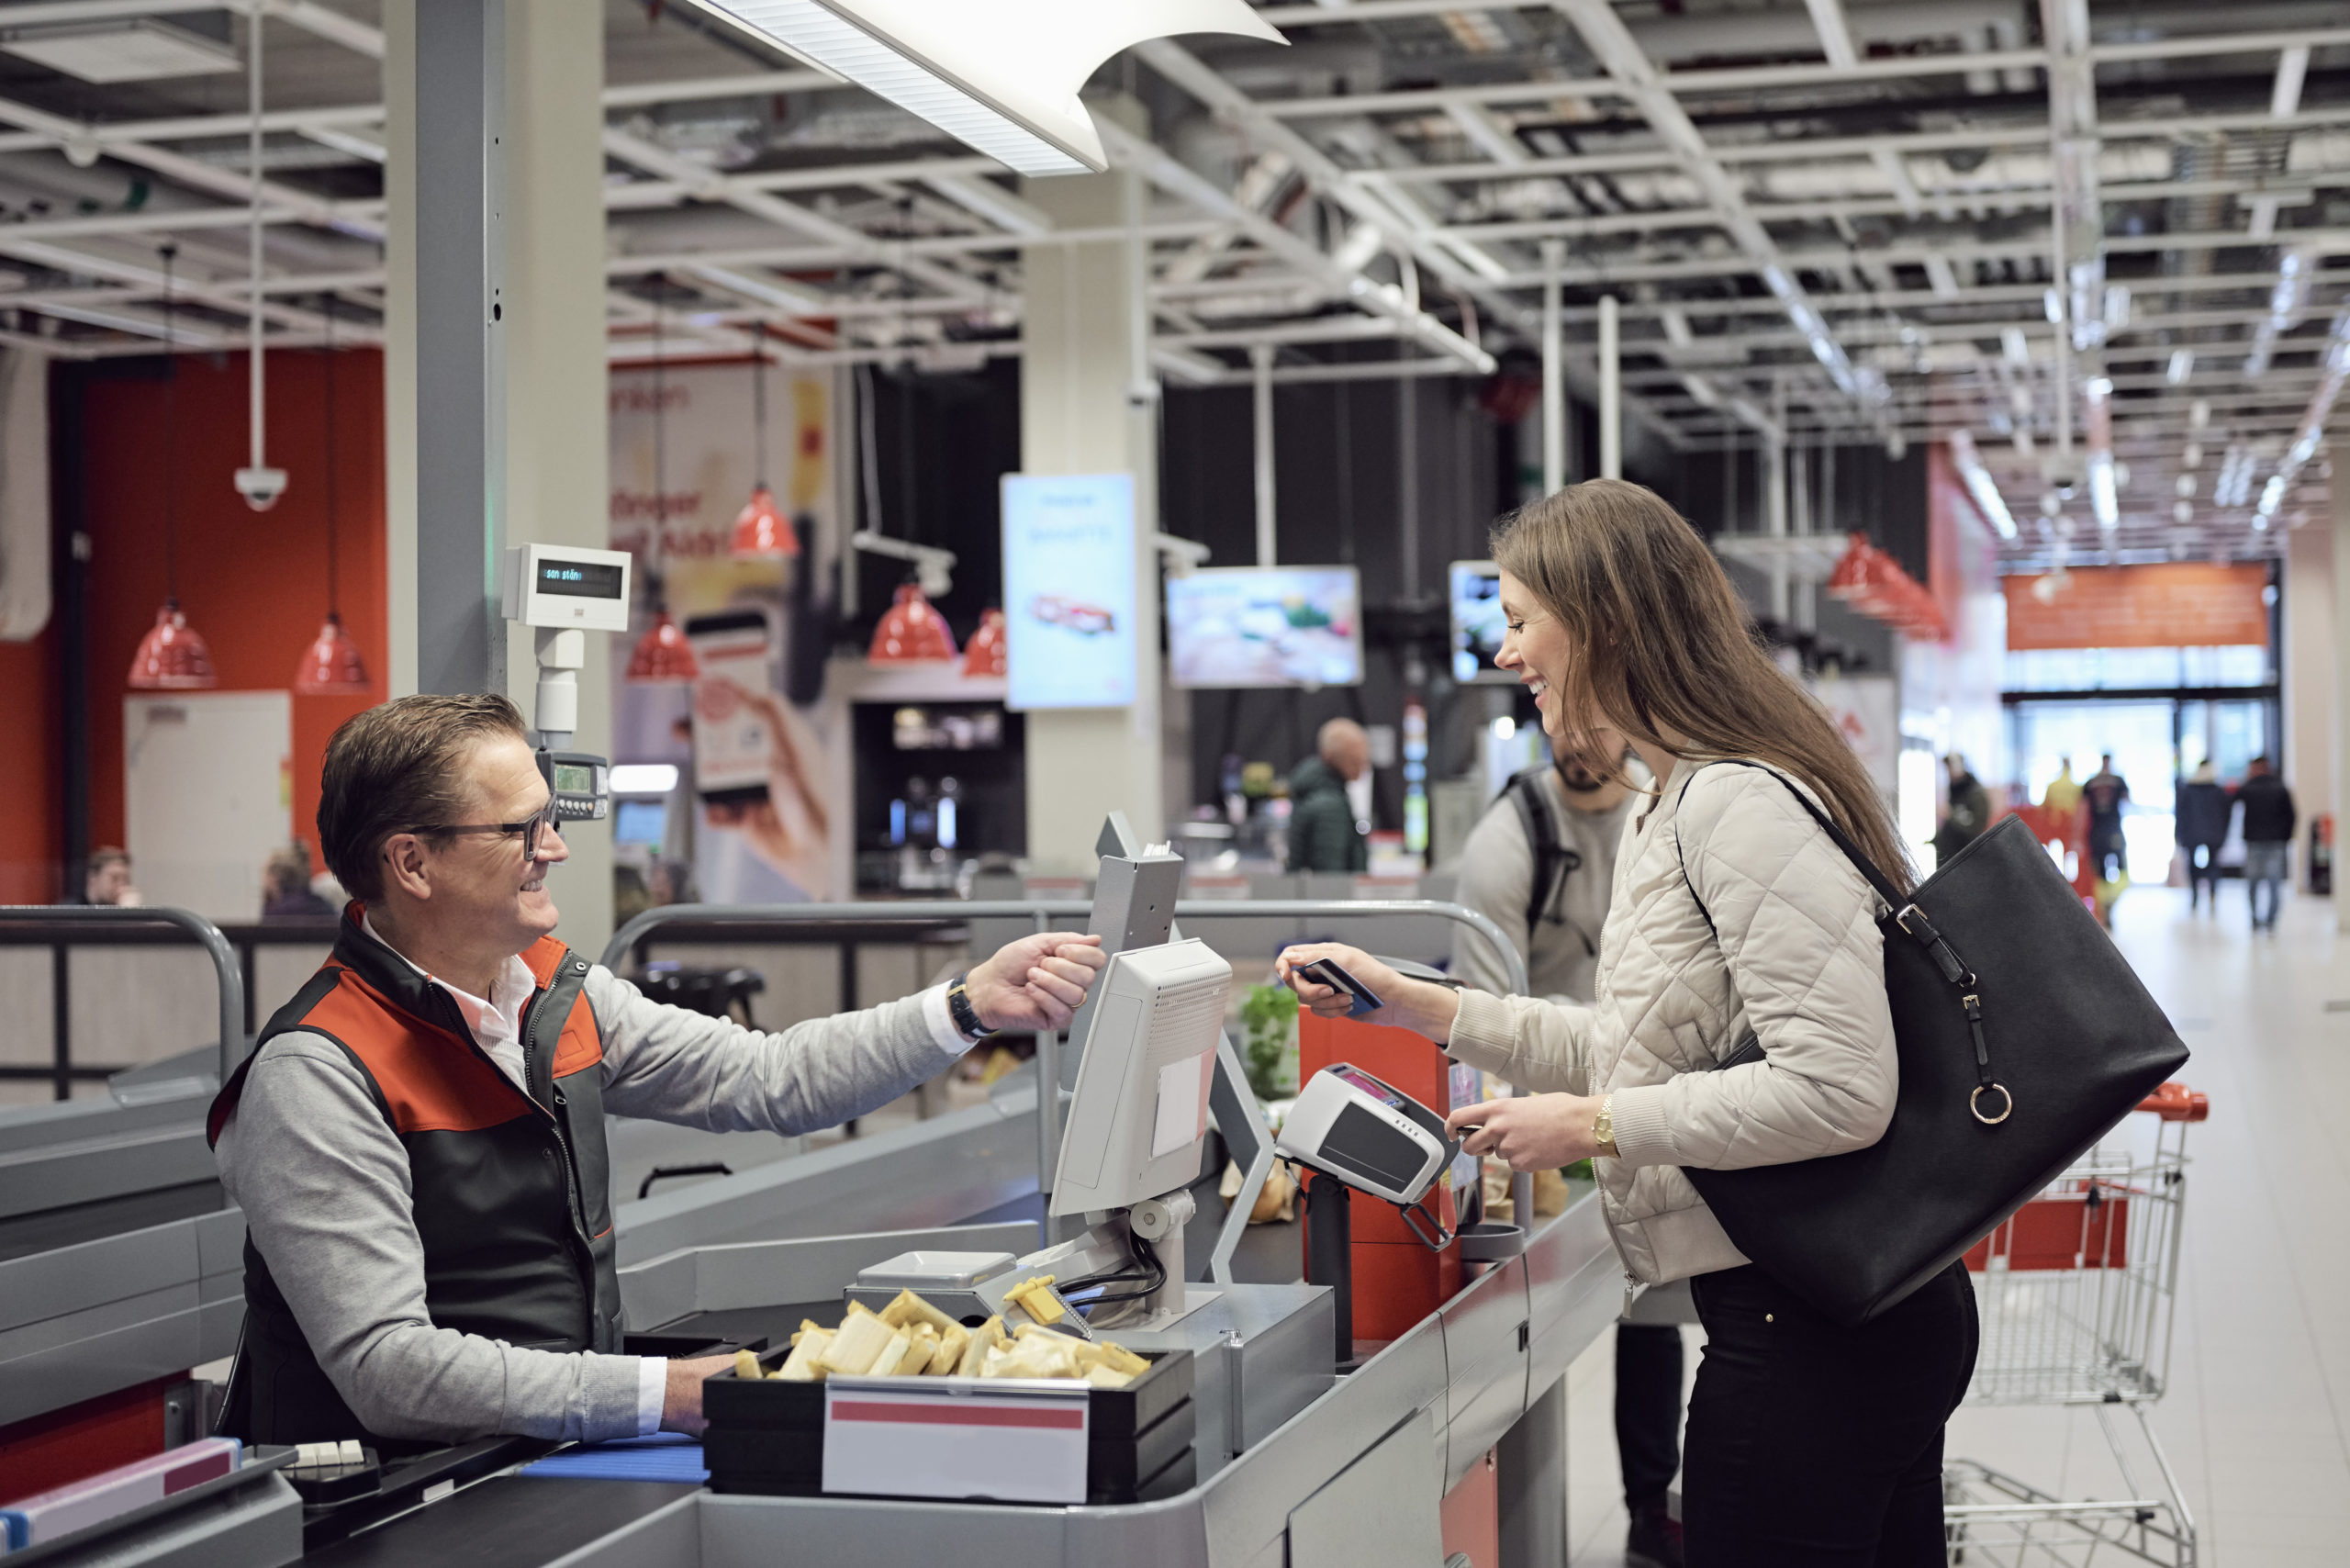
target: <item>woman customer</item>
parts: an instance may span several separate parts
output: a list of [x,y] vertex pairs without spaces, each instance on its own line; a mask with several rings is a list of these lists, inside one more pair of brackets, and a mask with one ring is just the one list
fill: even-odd
[[[1355,948],[1320,943],[1286,949],[1279,968],[1315,1013],[1342,1015],[1348,1000],[1292,972],[1296,965],[1328,956],[1388,1000],[1367,1022],[1415,1028],[1465,1061],[1538,1092],[1455,1111],[1453,1124],[1480,1126],[1463,1147],[1528,1170],[1595,1157],[1603,1210],[1628,1274],[1650,1284],[1688,1277],[1708,1340],[1689,1409],[1683,1476],[1686,1562],[1694,1568],[1942,1564],[1941,1469],[1943,1425],[1967,1386],[1976,1350],[1975,1300],[1960,1264],[1861,1328],[1845,1328],[1807,1306],[1737,1251],[1682,1169],[1729,1169],[1806,1159],[1870,1146],[1885,1132],[1895,1104],[1897,1066],[1874,892],[1790,791],[1800,788],[1900,887],[1912,879],[1883,801],[1830,720],[1760,645],[1722,569],[1690,525],[1645,487],[1605,479],[1566,488],[1506,520],[1494,539],[1508,633],[1496,661],[1531,689],[1552,747],[1567,751],[1601,725],[1622,732],[1659,783],[1626,827],[1590,1007],[1410,981]],[[1715,1071],[1752,1033],[1766,1059]]]

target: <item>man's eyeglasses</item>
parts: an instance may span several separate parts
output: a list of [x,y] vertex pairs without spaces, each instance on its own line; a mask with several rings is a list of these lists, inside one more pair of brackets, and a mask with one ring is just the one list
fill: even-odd
[[418,824],[407,830],[413,833],[431,834],[476,834],[520,835],[526,860],[536,858],[536,849],[543,829],[554,826],[558,821],[559,800],[552,795],[546,804],[534,815],[522,821],[497,823],[467,824]]

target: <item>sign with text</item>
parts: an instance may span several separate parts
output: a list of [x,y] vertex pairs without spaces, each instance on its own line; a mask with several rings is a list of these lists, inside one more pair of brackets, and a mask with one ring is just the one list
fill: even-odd
[[828,1379],[822,1483],[825,1494],[990,1499],[1049,1504],[1082,1504],[1086,1497],[1090,1390],[1075,1381],[860,1378]]
[[1136,689],[1136,604],[1134,476],[1118,473],[1089,476],[1002,476],[1002,514],[1009,706],[1015,709],[1123,707],[1133,702]]
[[2269,642],[2268,569],[2266,566],[2172,563],[2134,566],[2076,568],[2059,576],[2008,576],[2001,580],[2008,609],[2007,647],[2011,650],[2142,647],[2265,645]]

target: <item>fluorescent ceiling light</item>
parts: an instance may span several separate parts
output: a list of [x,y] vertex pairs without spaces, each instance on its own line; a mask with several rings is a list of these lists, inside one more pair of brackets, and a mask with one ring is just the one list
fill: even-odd
[[241,71],[243,57],[227,44],[150,17],[131,20],[21,29],[0,42],[1,50],[95,84],[157,80]]
[[694,0],[696,4],[878,95],[1019,173],[1041,175],[1104,171],[1109,162],[1079,91],[1098,65],[1128,46],[1159,37],[1195,32],[1236,33],[1279,43],[1287,41],[1241,0]]
[[1953,431],[1950,442],[1953,457],[1976,510],[2003,540],[2014,540],[2018,533],[2017,525],[1994,480],[1981,462],[1969,431]]
[[652,795],[666,794],[676,789],[680,768],[671,764],[618,764],[610,768],[609,783],[612,792],[621,795]]
[[2192,349],[2180,348],[2174,351],[2169,359],[2165,378],[2171,386],[2184,385],[2191,377],[2195,358]]

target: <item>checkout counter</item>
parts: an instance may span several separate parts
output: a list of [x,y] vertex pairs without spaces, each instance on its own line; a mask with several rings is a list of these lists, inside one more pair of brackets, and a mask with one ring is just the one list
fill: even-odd
[[[1623,1277],[1588,1190],[1411,1327],[1339,1372],[1331,1289],[1298,1282],[1301,1248],[1293,1227],[1224,1225],[1216,1159],[1201,1171],[1190,1256],[1207,1255],[1217,1294],[1161,1329],[1109,1334],[1142,1354],[1187,1350],[1192,1355],[1196,1483],[1177,1494],[1136,1504],[1059,1506],[804,1495],[721,1495],[687,1481],[548,1476],[525,1468],[555,1445],[501,1439],[447,1450],[364,1506],[306,1511],[280,1469],[290,1454],[255,1450],[243,1471],[27,1557],[50,1562],[430,1564],[456,1560],[585,1567],[950,1559],[969,1568],[1123,1563],[1435,1568],[1457,1552],[1479,1568],[1565,1560],[1564,1372],[1619,1312]],[[802,1316],[839,1303],[859,1271],[911,1249],[1028,1252],[1046,1243],[1043,1199],[1067,1093],[1036,1092],[1063,1079],[1057,1050],[1042,1040],[1036,1066],[998,1084],[987,1103],[628,1204],[616,1209],[625,1325],[647,1352],[681,1353],[716,1341],[783,1340]],[[229,1353],[238,1324],[241,1222],[211,1187],[210,1204],[153,1223],[25,1252],[0,1267],[0,1424],[88,1396],[72,1372],[136,1346],[137,1370],[157,1376]],[[188,1163],[212,1074],[195,1071],[146,1103],[78,1102],[0,1129],[0,1159],[64,1169],[118,1139],[116,1200],[202,1187],[209,1172]],[[970,915],[1047,923],[1085,910],[1041,902],[967,908]],[[1225,1139],[1258,1180],[1271,1159],[1260,1127]],[[1397,913],[1479,924],[1467,910],[1421,903]],[[1218,1074],[1217,1125],[1242,1121]],[[1249,905],[1221,902],[1199,913],[1242,918]],[[643,934],[633,926],[615,937],[609,962]],[[1266,917],[1295,921],[1314,913],[1284,904]],[[722,921],[727,912],[699,909],[668,916]]]

